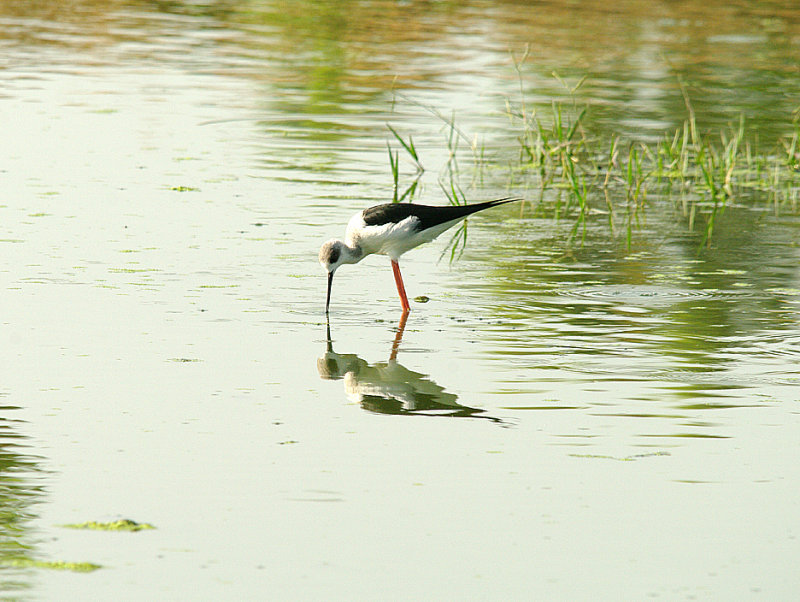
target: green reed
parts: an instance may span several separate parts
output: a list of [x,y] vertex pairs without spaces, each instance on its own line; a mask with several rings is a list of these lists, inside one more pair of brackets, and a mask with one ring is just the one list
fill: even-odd
[[[538,200],[532,201],[535,211],[558,220],[574,219],[568,239],[585,238],[588,220],[597,215],[604,215],[613,236],[622,224],[627,247],[631,246],[634,231],[645,218],[652,198],[672,200],[690,231],[700,228],[701,246],[710,245],[718,217],[732,201],[752,203],[762,199],[776,211],[797,211],[800,192],[800,108],[792,115],[792,133],[781,140],[777,148],[761,149],[757,133],[748,129],[744,116],[720,131],[700,131],[685,82],[677,80],[686,105],[686,120],[673,131],[667,131],[654,143],[592,135],[586,128],[589,106],[581,106],[575,95],[586,78],[571,87],[556,73],[552,74],[567,90],[567,98],[534,107],[525,98],[521,65],[527,55],[512,60],[519,79],[519,99],[505,99],[505,114],[517,143],[516,160],[508,161],[508,148],[495,149],[493,158],[476,136],[470,137],[457,124],[454,112],[448,116],[418,103],[443,123],[448,158],[438,183],[451,204],[465,204],[466,196],[459,184],[464,177],[458,160],[466,146],[472,154],[471,188],[481,185],[485,169],[506,175],[507,189],[538,189]],[[423,169],[411,136],[406,142],[391,126],[389,131],[417,168],[414,182],[403,195],[398,195],[399,154],[389,149],[396,201],[412,198]],[[447,245],[452,260],[462,252],[466,237],[466,221]]]
[[[549,113],[541,108],[534,113],[521,98],[516,104],[506,99],[506,113],[519,133],[519,163],[514,169],[527,175],[540,190],[539,201],[543,203],[546,190],[567,191],[567,199],[563,203],[559,193],[551,204],[553,218],[571,217],[576,220],[570,233],[571,240],[579,230],[585,232],[587,217],[592,214],[606,214],[611,231],[615,231],[615,216],[622,214],[626,223],[626,239],[630,246],[633,226],[645,215],[648,198],[654,190],[658,196],[676,199],[690,230],[694,230],[698,218],[703,218],[702,244],[710,244],[717,217],[733,199],[742,200],[753,199],[752,191],[766,192],[766,200],[776,208],[797,211],[800,177],[800,112],[793,119],[794,133],[781,141],[781,148],[764,151],[759,148],[757,133],[748,131],[744,116],[722,131],[701,133],[685,86],[680,82],[687,109],[687,120],[675,130],[665,133],[656,144],[621,140],[616,134],[608,141],[587,134],[584,124],[587,108],[579,108],[575,102],[551,102]],[[522,181],[518,174],[512,179]]]
[[421,177],[425,170],[421,162],[418,154],[413,142],[413,138],[409,135],[407,143],[393,127],[387,124],[388,128],[394,137],[411,158],[416,166],[416,172],[411,183],[400,196],[399,193],[399,182],[400,178],[399,159],[399,151],[393,151],[389,142],[387,140],[387,147],[393,182],[393,198],[392,202],[401,202],[407,199],[412,200],[418,186]]

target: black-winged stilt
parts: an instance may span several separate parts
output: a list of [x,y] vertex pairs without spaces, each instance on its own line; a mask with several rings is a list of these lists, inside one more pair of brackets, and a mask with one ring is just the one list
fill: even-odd
[[356,264],[369,254],[389,255],[404,314],[410,307],[397,260],[404,253],[422,244],[433,240],[445,231],[474,213],[505,203],[521,200],[516,198],[504,198],[495,200],[467,205],[430,206],[407,203],[389,203],[371,207],[353,216],[347,226],[345,240],[332,239],[323,244],[319,253],[319,261],[328,273],[326,315],[329,309],[333,276],[337,268],[343,264]]

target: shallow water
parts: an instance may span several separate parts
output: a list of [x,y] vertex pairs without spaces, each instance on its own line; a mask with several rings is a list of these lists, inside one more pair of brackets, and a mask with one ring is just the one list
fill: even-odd
[[[427,105],[481,137],[497,164],[516,161],[515,132],[502,112],[520,89],[509,53],[532,49],[522,74],[528,106],[546,110],[552,98],[569,98],[554,70],[571,85],[588,76],[575,96],[590,107],[586,123],[597,131],[651,140],[687,116],[676,75],[687,80],[700,127],[720,128],[744,114],[767,148],[787,132],[800,101],[800,12],[790,2],[596,4],[320,2],[227,4],[82,1],[68,6],[7,2],[0,7],[0,191],[2,418],[0,561],[92,562],[103,567],[88,574],[19,564],[2,569],[2,596],[12,599],[372,599],[494,599],[747,598],[792,599],[797,590],[800,369],[799,216],[755,194],[720,213],[708,248],[673,199],[654,196],[630,243],[600,218],[589,221],[583,242],[568,242],[571,225],[527,204],[501,207],[471,220],[466,250],[458,261],[439,260],[448,238],[408,254],[402,264],[413,309],[403,325],[387,259],[375,256],[336,272],[329,331],[324,318],[325,279],[316,259],[320,242],[340,234],[353,212],[392,197],[387,122],[414,139],[425,167],[416,201],[445,203],[439,184],[448,163],[447,129]],[[468,160],[461,163],[461,182],[470,200],[532,193],[496,167],[473,179]],[[60,525],[120,518],[153,524],[157,529],[133,533],[71,530]],[[402,188],[414,182],[414,167],[401,154]]]

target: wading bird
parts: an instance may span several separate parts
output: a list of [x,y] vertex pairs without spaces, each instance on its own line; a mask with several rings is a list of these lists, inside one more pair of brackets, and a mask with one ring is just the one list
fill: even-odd
[[520,200],[516,198],[504,198],[470,205],[429,206],[406,203],[393,203],[377,205],[364,210],[352,217],[347,226],[345,240],[332,239],[323,244],[319,253],[319,261],[328,273],[326,315],[329,309],[333,276],[337,268],[344,264],[356,264],[369,254],[383,254],[390,258],[397,288],[404,313],[409,311],[410,307],[397,260],[404,253],[422,244],[433,240],[442,233],[474,213],[502,204]]

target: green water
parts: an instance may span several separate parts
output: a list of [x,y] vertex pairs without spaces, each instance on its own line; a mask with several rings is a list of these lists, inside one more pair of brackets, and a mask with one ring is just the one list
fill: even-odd
[[[607,200],[624,209],[622,185],[589,190],[590,213],[575,237],[575,214],[555,212],[567,194],[556,183],[542,194],[535,171],[520,165],[519,129],[507,116],[508,103],[548,120],[554,102],[588,109],[581,124],[590,139],[652,145],[687,120],[684,81],[702,135],[712,137],[744,116],[749,140],[767,162],[779,161],[800,105],[800,10],[791,2],[390,2],[119,2],[0,4],[0,291],[0,403],[0,597],[17,600],[424,599],[794,599],[797,590],[800,381],[800,227],[792,179],[780,204],[758,187],[726,197],[707,239],[709,197],[702,191],[652,186],[640,211],[606,215]],[[417,182],[414,201],[442,205],[455,182],[469,201],[514,195],[529,200],[471,218],[463,256],[449,264],[446,238],[404,256],[401,263],[413,311],[404,324],[386,258],[372,257],[337,271],[329,328],[324,316],[325,276],[316,259],[320,243],[343,232],[351,214],[394,195],[386,143],[399,152],[399,191]],[[154,526],[137,532],[63,527],[118,520]],[[417,146],[424,173],[405,155],[386,124]],[[463,133],[453,158],[449,118]],[[513,59],[530,52],[517,74]]]

